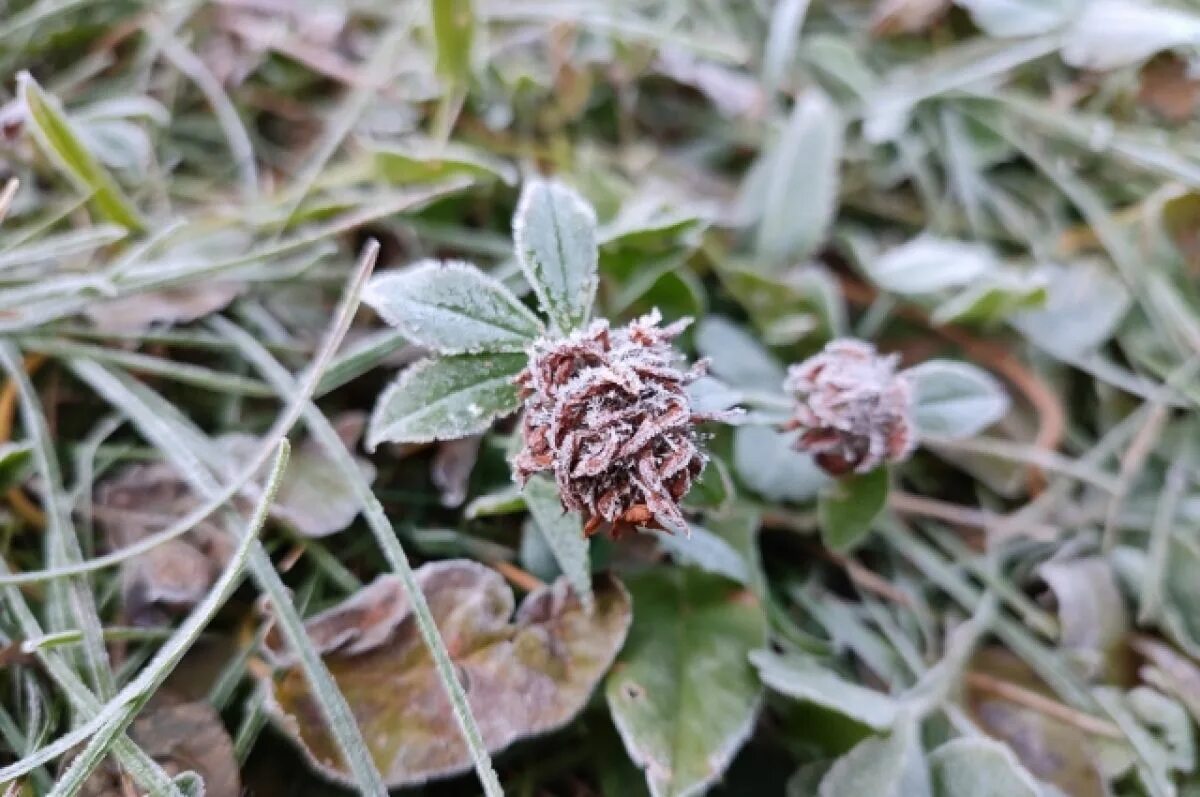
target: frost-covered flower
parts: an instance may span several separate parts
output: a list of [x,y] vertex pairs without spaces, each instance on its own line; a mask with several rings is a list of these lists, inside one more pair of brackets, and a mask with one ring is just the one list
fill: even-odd
[[670,343],[690,324],[690,318],[659,328],[661,317],[656,311],[616,330],[602,319],[564,339],[539,339],[531,348],[529,366],[516,377],[524,402],[522,430],[524,446],[514,461],[516,478],[523,485],[535,472],[551,471],[565,509],[580,511],[588,521],[584,531],[590,535],[607,523],[615,536],[636,526],[665,529],[687,528],[678,504],[703,469],[707,458],[698,443],[697,423],[718,418],[714,414],[694,412],[685,387],[705,372],[705,362],[683,370],[680,355]]
[[793,417],[785,424],[785,429],[801,431],[794,446],[799,450],[811,453],[819,466],[834,476],[851,472],[866,473],[886,462],[898,462],[908,459],[916,445],[917,437],[912,415],[913,388],[905,374],[897,372],[898,355],[880,356],[869,343],[853,339],[839,339],[828,343],[822,352],[789,369],[783,388],[796,400]]

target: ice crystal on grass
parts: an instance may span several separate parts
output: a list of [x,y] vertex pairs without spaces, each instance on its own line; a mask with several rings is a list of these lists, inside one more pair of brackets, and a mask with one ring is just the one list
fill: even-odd
[[851,472],[866,473],[885,463],[908,459],[916,445],[917,437],[912,417],[913,391],[909,378],[896,371],[897,355],[880,356],[870,343],[851,339],[839,339],[829,343],[822,352],[790,368],[784,387],[795,399],[794,416],[784,425],[787,430],[801,430],[795,448],[811,453],[818,465],[835,476]]
[[540,339],[533,344],[528,367],[516,377],[524,402],[522,432],[524,444],[515,461],[516,478],[523,484],[536,472],[551,471],[565,509],[579,511],[587,518],[586,533],[591,534],[607,524],[614,536],[636,526],[671,530],[687,528],[678,504],[705,466],[706,457],[699,444],[696,423],[723,418],[725,413],[700,413],[692,407],[685,387],[706,372],[703,361],[688,369],[680,368],[682,358],[670,343],[691,323],[689,318],[660,328],[661,317],[656,311],[616,330],[602,319],[564,339]]

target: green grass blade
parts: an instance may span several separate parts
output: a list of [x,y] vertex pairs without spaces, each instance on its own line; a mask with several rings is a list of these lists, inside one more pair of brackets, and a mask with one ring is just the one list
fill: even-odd
[[18,76],[18,91],[27,108],[31,132],[46,156],[71,180],[82,194],[90,197],[90,202],[97,213],[103,217],[134,231],[143,231],[145,226],[137,210],[112,176],[89,151],[75,132],[56,98],[49,96],[27,72]]
[[112,710],[106,709],[84,728],[95,728],[93,737],[85,748],[72,762],[51,793],[51,797],[73,797],[81,789],[88,778],[107,753],[116,737],[126,729],[142,707],[167,678],[219,609],[233,593],[241,582],[254,545],[266,521],[286,468],[290,447],[285,438],[279,442],[276,456],[260,499],[230,561],[207,595],[195,608],[187,619],[134,680],[111,702]]
[[[312,436],[333,461],[356,494],[364,516],[392,570],[400,576],[424,642],[431,654],[440,680],[475,764],[476,771],[488,797],[497,797],[503,793],[479,728],[472,714],[464,691],[424,596],[419,587],[407,556],[382,506],[367,482],[363,479],[353,456],[328,420],[311,401],[305,400],[303,418]],[[254,337],[229,321],[217,317],[212,323],[216,330],[233,342],[247,359],[279,393],[284,400],[294,403],[302,394],[291,376]]]

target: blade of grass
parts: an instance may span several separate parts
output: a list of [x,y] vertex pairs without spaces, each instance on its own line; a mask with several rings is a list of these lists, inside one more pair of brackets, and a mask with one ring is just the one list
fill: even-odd
[[[355,494],[364,516],[392,570],[400,576],[424,643],[429,650],[443,688],[450,702],[461,732],[474,761],[477,774],[488,797],[503,794],[480,731],[471,711],[465,692],[405,553],[383,507],[369,485],[363,478],[353,456],[328,420],[312,402],[304,399],[303,420],[314,439],[331,459]],[[301,395],[292,376],[254,337],[227,319],[215,318],[210,323],[214,330],[234,343],[246,358],[278,392],[282,401],[293,402]]]
[[88,196],[97,213],[133,231],[142,231],[145,226],[135,206],[124,194],[117,182],[84,145],[55,98],[47,94],[26,71],[18,75],[18,92],[26,106],[30,121],[29,128],[44,153],[75,185],[80,193]]
[[172,32],[159,25],[153,31],[162,54],[201,91],[211,107],[225,137],[238,174],[242,197],[246,201],[252,201],[258,198],[258,177],[253,146],[236,108],[221,84],[201,59],[179,41]]
[[[88,360],[71,361],[72,370],[112,405],[124,413],[147,440],[155,444],[197,492],[208,499],[220,494],[220,487],[204,459],[212,459],[216,451],[206,437],[166,401],[144,385]],[[257,543],[250,554],[251,574],[273,605],[276,619],[289,646],[295,651],[350,773],[364,794],[385,795],[383,780],[370,755],[351,710],[309,638],[288,591],[263,548]],[[365,247],[320,351],[311,363],[297,398],[282,412],[273,429],[289,430],[298,418],[326,366],[349,327],[363,287],[378,254],[378,243],[372,242]]]
[[234,374],[224,373],[207,367],[139,353],[84,344],[42,339],[36,340],[30,339],[21,347],[28,351],[64,358],[83,358],[117,365],[128,370],[160,376],[187,385],[219,393],[261,398],[274,396],[274,392],[262,382]]
[[259,501],[231,559],[209,592],[139,674],[110,704],[112,708],[107,708],[86,726],[95,734],[82,752],[76,756],[51,793],[49,797],[74,797],[107,753],[115,738],[125,730],[140,710],[167,678],[219,609],[229,598],[241,582],[254,545],[266,521],[286,468],[290,449],[287,439],[279,441],[276,457]]
[[329,160],[334,155],[377,93],[390,78],[398,50],[412,24],[406,4],[395,4],[392,17],[361,72],[362,79],[332,114],[313,152],[306,158],[304,167],[289,191],[288,207],[279,230],[283,230],[290,226],[304,201]]
[[[102,706],[75,671],[64,661],[57,650],[39,648],[34,651],[44,669],[66,697],[78,716],[85,720],[96,715]],[[119,762],[133,777],[135,782],[153,794],[165,794],[171,797],[183,797],[169,775],[149,756],[127,738],[119,738],[114,745],[114,752]],[[39,638],[46,635],[17,587],[4,587],[3,592],[4,602],[25,638]],[[10,571],[0,557],[0,573],[6,574]]]
[[1172,461],[1166,472],[1150,532],[1146,566],[1142,579],[1137,619],[1139,624],[1146,625],[1158,616],[1162,604],[1163,584],[1168,564],[1171,538],[1174,533],[1179,504],[1191,480],[1194,470],[1193,457],[1190,441],[1185,441],[1180,451]]
[[[5,782],[59,757],[97,733],[103,744],[98,755],[86,755],[92,744],[73,762],[67,774],[81,764],[88,767],[84,780],[118,735],[132,719],[174,667],[223,603],[240,583],[245,567],[265,518],[269,503],[261,502],[239,543],[229,564],[209,592],[140,673],[84,724],[34,753],[0,770],[0,782]],[[282,439],[267,492],[276,489],[288,456],[289,448],[287,441]],[[65,776],[55,788],[74,783]],[[76,790],[83,784],[80,779],[75,785]]]
[[[54,451],[53,439],[39,400],[23,364],[20,353],[11,342],[0,342],[0,363],[17,389],[22,420],[26,433],[33,445],[33,457],[44,486],[44,507],[47,523],[47,546],[54,554],[48,558],[52,563],[75,564],[84,558],[71,520],[68,508],[62,498],[64,491],[61,469]],[[70,615],[82,630],[84,637],[83,653],[93,690],[103,699],[111,697],[115,690],[115,684],[102,633],[102,624],[94,602],[90,585],[85,577],[74,578],[65,585],[64,595],[70,607]]]

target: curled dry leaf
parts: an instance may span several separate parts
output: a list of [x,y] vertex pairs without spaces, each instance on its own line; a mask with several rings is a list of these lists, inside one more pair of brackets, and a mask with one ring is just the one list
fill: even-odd
[[1170,122],[1184,123],[1193,117],[1200,102],[1200,80],[1194,65],[1184,58],[1169,53],[1155,57],[1142,67],[1139,77],[1138,102]]
[[460,506],[466,498],[471,474],[476,463],[482,439],[482,435],[473,435],[457,440],[443,442],[439,444],[431,465],[431,479],[439,491],[442,505],[451,508]]
[[[402,621],[409,615],[410,608],[400,578],[393,575],[383,575],[341,603],[309,619],[306,623],[306,632],[319,653],[339,651],[349,655],[355,655],[372,650],[389,641]],[[295,663],[273,627],[265,640],[265,647],[272,660],[280,666],[287,666]],[[270,604],[264,604],[268,612]]]
[[1060,645],[1063,650],[1070,652],[1089,675],[1107,674],[1114,677],[1120,674],[1121,654],[1130,626],[1128,613],[1114,573],[1107,560],[1098,555],[1067,561],[1048,561],[1039,567],[1038,572],[1054,594],[1061,626]]
[[[140,625],[156,625],[164,620],[163,612],[189,608],[202,598],[226,564],[234,548],[231,540],[210,516],[187,532],[125,562],[121,568],[125,609],[130,621]],[[169,527],[202,503],[171,464],[161,462],[129,466],[99,486],[92,509],[111,550],[120,550]],[[359,512],[360,506],[346,479],[314,441],[305,441],[291,459],[271,515],[307,537],[323,537],[347,528]],[[218,446],[229,455],[229,477],[260,442],[250,435],[232,434],[218,438]],[[362,414],[348,414],[334,422],[343,441],[353,448],[363,430]],[[369,483],[376,473],[369,462],[359,459],[358,466]]]
[[[164,621],[163,610],[187,609],[202,598],[232,554],[232,541],[212,521],[204,520],[185,534],[123,563],[121,574],[124,607],[130,622],[139,625],[155,625]],[[96,493],[93,511],[111,549],[119,550],[163,530],[198,506],[198,499],[171,465],[159,462],[131,465],[100,485]]]
[[[290,461],[272,511],[272,517],[284,522],[305,537],[319,538],[342,531],[352,523],[361,507],[349,481],[329,458],[317,442],[309,440],[299,446]],[[257,438],[247,435],[231,434],[220,438],[219,443],[230,455],[230,461],[236,466],[261,444]],[[360,412],[336,420],[335,428],[345,444],[352,449],[356,446],[364,428],[364,417]],[[355,460],[366,483],[373,483],[376,473],[375,468],[369,461],[360,458]]]
[[[130,732],[133,741],[173,776],[191,770],[203,778],[206,797],[238,797],[241,793],[239,768],[231,739],[217,711],[206,702],[178,702],[159,696],[133,723]],[[110,758],[84,785],[80,793],[83,797],[124,797],[128,794],[121,774]]]
[[[466,559],[427,564],[417,571],[417,579],[451,655],[488,749],[495,752],[522,738],[558,729],[578,714],[622,646],[631,620],[631,602],[621,583],[609,578],[596,584],[596,609],[588,615],[564,579],[528,595],[511,621],[515,601],[510,589],[496,572]],[[343,604],[310,620],[309,631],[324,650],[325,661],[350,706],[389,788],[410,785],[466,771],[472,763],[428,653],[398,585],[384,577]],[[288,665],[269,680],[268,711],[281,730],[297,742],[315,768],[334,781],[347,782],[347,775],[301,669]]]

